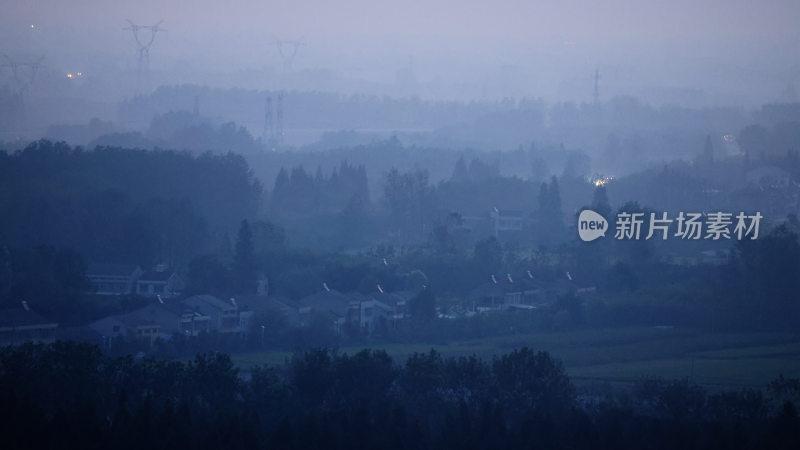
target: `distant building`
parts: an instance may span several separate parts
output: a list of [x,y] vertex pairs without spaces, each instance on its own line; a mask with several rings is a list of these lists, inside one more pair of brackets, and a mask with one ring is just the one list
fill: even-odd
[[485,215],[465,215],[461,216],[461,227],[464,231],[464,232],[473,236],[484,236],[494,232],[494,219],[489,215],[483,214]]
[[414,293],[410,291],[395,291],[397,292],[374,293],[369,296],[376,302],[372,305],[373,311],[365,310],[362,306],[361,310],[365,313],[361,313],[360,326],[370,332],[374,330],[376,325],[379,321],[384,320],[392,327],[395,327],[399,321],[407,317],[408,313],[408,304]]
[[284,315],[289,325],[294,326],[299,326],[299,311],[301,307],[299,303],[284,297],[278,296],[264,296],[256,294],[257,295],[248,295],[236,297],[236,301],[239,306],[240,310],[251,311],[255,314],[260,314],[272,312],[276,312]]
[[110,316],[94,322],[88,326],[101,336],[105,342],[121,337],[127,339],[146,339],[151,343],[160,338],[168,340],[176,336],[196,336],[206,332],[237,333],[246,334],[249,330],[254,312],[249,309],[244,310],[239,308],[235,301],[226,302],[210,295],[196,295],[179,302],[175,301],[155,302],[145,307],[127,314]]
[[33,342],[50,343],[55,341],[58,324],[47,319],[33,311],[25,308],[15,308],[0,311],[0,345],[18,345],[27,342]]
[[538,287],[537,289],[530,289],[523,291],[523,303],[525,304],[537,306],[543,306],[553,302],[555,297],[547,291]]
[[468,298],[472,308],[478,311],[490,309],[500,309],[504,302],[505,294],[505,287],[499,284],[490,281],[475,288],[469,293]]
[[102,336],[104,342],[109,342],[115,338],[122,337],[126,339],[133,339],[148,340],[151,344],[157,339],[169,340],[176,335],[183,335],[182,322],[182,306],[178,304],[167,305],[155,303],[123,315],[110,316],[96,321],[88,326]]
[[251,311],[241,311],[245,319],[243,323],[239,308],[235,301],[223,301],[216,297],[209,295],[196,295],[183,300],[182,304],[186,307],[187,311],[198,313],[209,318],[209,329],[212,331],[218,331],[224,333],[247,333],[249,324],[248,320],[252,313]]
[[379,323],[383,322],[387,324],[394,319],[394,308],[376,299],[370,299],[358,302],[358,324],[361,329],[369,333],[375,330]]
[[135,265],[117,264],[89,264],[87,272],[87,277],[92,285],[96,294],[103,295],[125,295],[134,293],[137,288],[137,282],[142,273],[141,267]]
[[790,174],[784,169],[774,166],[763,166],[748,171],[745,175],[745,181],[748,186],[758,188],[767,188],[778,189],[785,188],[790,185],[791,178]]
[[136,294],[146,297],[155,297],[159,295],[165,298],[173,297],[178,295],[183,291],[185,284],[181,276],[176,272],[163,266],[157,266],[155,269],[144,273],[139,276],[136,282]]
[[300,300],[299,319],[300,326],[309,326],[311,318],[314,314],[327,316],[331,322],[334,329],[337,333],[341,331],[342,326],[350,321],[358,307],[357,301],[346,295],[335,290],[324,290],[306,297]]
[[501,211],[496,209],[489,213],[493,221],[494,229],[494,234],[496,238],[500,238],[503,234],[521,232],[524,227],[525,221],[522,211],[517,211],[505,210]]
[[204,315],[198,312],[192,311],[183,311],[180,318],[181,324],[181,329],[184,335],[191,336],[197,336],[201,333],[211,331],[210,322],[210,317]]
[[556,291],[538,288],[534,282],[528,279],[513,281],[507,276],[496,276],[491,280],[478,286],[471,291],[467,297],[471,307],[477,312],[493,310],[516,309],[533,309],[550,304],[554,301]]
[[300,300],[298,313],[300,326],[307,326],[313,314],[326,316],[331,320],[333,329],[337,332],[341,331],[341,327],[346,324],[371,334],[381,322],[389,326],[393,326],[407,314],[407,303],[412,294],[408,292],[389,293],[377,292],[370,294],[351,293],[345,294],[334,290],[318,292]]

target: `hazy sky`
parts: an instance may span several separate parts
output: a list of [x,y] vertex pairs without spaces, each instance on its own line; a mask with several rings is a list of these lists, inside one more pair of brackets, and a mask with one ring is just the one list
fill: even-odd
[[568,37],[575,40],[642,39],[725,39],[733,37],[785,37],[796,33],[800,7],[795,0],[629,1],[542,1],[406,0],[402,1],[348,0],[344,1],[310,0],[259,1],[255,0],[222,1],[154,0],[127,1],[111,0],[3,0],[2,19],[5,26],[27,27],[32,22],[45,26],[70,26],[78,29],[101,29],[127,18],[146,23],[162,18],[183,34],[234,34],[256,30],[270,30],[281,33],[297,33],[316,38],[333,38],[342,34],[377,36],[389,34],[466,37],[504,37],[518,39],[550,39],[554,37]]
[[160,35],[152,51],[154,68],[178,61],[206,70],[229,71],[280,65],[272,36],[288,39],[304,38],[307,45],[300,50],[294,66],[301,68],[327,68],[365,79],[390,79],[398,69],[411,65],[421,81],[476,78],[488,77],[507,66],[521,67],[533,86],[547,84],[551,94],[555,84],[577,72],[600,66],[614,77],[609,83],[636,79],[639,83],[686,85],[720,74],[740,73],[734,83],[748,83],[760,73],[777,87],[797,63],[800,53],[797,46],[800,0],[626,1],[410,0],[388,2],[373,0],[210,1],[166,0],[121,1],[117,0],[2,0],[0,7],[0,52],[20,55],[42,53],[59,66],[92,55],[115,55],[130,65],[136,54],[131,38],[122,29],[127,18],[145,26],[163,19],[167,33]]

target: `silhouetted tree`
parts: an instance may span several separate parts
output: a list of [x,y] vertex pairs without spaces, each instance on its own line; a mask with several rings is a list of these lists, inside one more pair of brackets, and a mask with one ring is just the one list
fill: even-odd
[[430,321],[436,317],[436,297],[432,288],[425,285],[419,293],[409,301],[409,312],[415,320],[422,322]]
[[248,220],[243,220],[240,226],[237,236],[233,266],[233,273],[235,282],[234,287],[237,292],[249,294],[255,292],[257,280],[257,265],[254,253],[253,240],[252,234]]
[[607,190],[605,185],[600,185],[595,188],[591,205],[591,209],[598,213],[604,217],[608,220],[611,219],[611,206],[607,194]]
[[194,294],[211,294],[221,296],[231,293],[232,287],[232,283],[230,271],[219,259],[216,255],[199,255],[192,259],[188,266],[187,292]]
[[452,174],[451,179],[453,181],[460,182],[464,182],[469,180],[469,175],[468,170],[462,154],[457,161]]
[[425,225],[430,218],[430,213],[433,206],[433,189],[429,184],[429,176],[427,171],[418,169],[410,172],[401,174],[395,167],[387,173],[384,190],[384,199],[389,209],[393,225],[398,233],[403,237],[421,237]]

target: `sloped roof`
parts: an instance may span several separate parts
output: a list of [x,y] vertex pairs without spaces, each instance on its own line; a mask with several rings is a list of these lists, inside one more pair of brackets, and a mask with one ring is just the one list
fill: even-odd
[[518,210],[500,210],[494,213],[500,217],[507,218],[523,218],[524,214],[522,211]]
[[88,264],[87,272],[87,276],[131,276],[138,268],[138,266],[129,264],[116,264],[96,263]]
[[300,304],[306,306],[310,307],[318,312],[330,312],[339,316],[346,315],[349,305],[353,298],[334,290],[329,291],[321,291],[306,297],[300,300]]
[[484,283],[475,288],[469,293],[468,298],[471,300],[477,300],[492,297],[500,297],[504,296],[507,289],[505,285],[510,285],[510,283],[502,283],[498,282],[497,284],[491,282]]
[[98,324],[110,321],[117,321],[131,328],[148,325],[158,325],[165,331],[180,332],[180,314],[179,305],[175,304],[171,305],[163,305],[159,303],[154,303],[133,311],[126,314],[110,316],[94,322],[89,327],[96,330]]
[[124,323],[136,326],[147,324],[157,324],[163,327],[175,329],[179,328],[180,318],[180,314],[161,304],[152,304],[118,317]]
[[151,271],[144,272],[139,278],[139,282],[166,282],[175,272],[171,270],[157,271]]
[[301,306],[300,304],[292,300],[282,296],[276,296],[272,295],[268,296],[250,295],[241,295],[236,297],[236,301],[240,308],[241,309],[247,309],[257,311],[261,311],[267,309],[285,309],[298,310]]
[[36,325],[51,324],[55,322],[49,320],[37,313],[31,310],[27,310],[23,308],[11,308],[13,309],[0,310],[0,327],[15,327]]
[[400,291],[396,292],[385,292],[383,293],[377,292],[373,294],[370,294],[370,298],[378,301],[386,305],[395,306],[399,303],[409,301],[414,295],[409,291]]
[[183,304],[188,306],[192,309],[197,310],[206,315],[238,308],[231,304],[211,295],[195,295],[183,300]]

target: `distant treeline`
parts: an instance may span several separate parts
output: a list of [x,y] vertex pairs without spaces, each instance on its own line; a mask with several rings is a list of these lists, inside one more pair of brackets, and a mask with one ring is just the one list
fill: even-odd
[[158,260],[170,263],[186,263],[191,256],[209,244],[209,236],[222,230],[235,229],[243,218],[253,217],[259,211],[262,188],[241,156],[232,154],[218,155],[168,151],[148,151],[101,147],[87,151],[60,143],[39,141],[14,154],[0,152],[0,209],[4,212],[0,218],[0,234],[5,242],[20,247],[47,245],[76,249],[90,261],[136,263],[148,266]]
[[472,121],[484,114],[495,111],[505,111],[516,107],[516,102],[490,101],[463,102],[457,101],[424,101],[417,98],[395,98],[370,95],[348,95],[326,92],[280,91],[262,91],[239,89],[224,89],[185,84],[159,87],[152,94],[123,101],[119,106],[119,113],[122,121],[136,124],[149,122],[154,114],[162,114],[172,110],[191,110],[197,97],[201,114],[216,117],[225,117],[240,123],[258,125],[259,132],[263,124],[267,98],[271,97],[273,118],[278,114],[278,96],[282,97],[282,111],[285,116],[285,128],[333,129],[395,129],[418,128],[428,129],[462,121]]
[[[87,287],[85,273],[88,262],[134,263],[146,270],[161,262],[186,274],[188,293],[211,293],[222,297],[254,292],[255,278],[264,275],[270,280],[270,293],[297,300],[320,290],[323,283],[343,292],[373,292],[378,284],[389,290],[410,289],[409,274],[421,273],[435,290],[441,312],[459,314],[474,306],[470,295],[494,275],[518,280],[506,290],[555,289],[565,294],[575,287],[597,288],[591,294],[567,295],[526,326],[543,329],[579,326],[680,325],[718,330],[733,329],[788,330],[800,323],[800,304],[796,300],[800,264],[799,223],[793,215],[780,227],[800,166],[793,153],[770,160],[781,167],[790,183],[734,187],[748,168],[742,160],[705,160],[690,166],[678,164],[613,181],[609,186],[596,188],[580,177],[581,157],[568,157],[564,175],[544,181],[499,176],[498,166],[476,158],[455,160],[451,179],[434,185],[425,169],[386,171],[381,191],[369,191],[366,168],[342,161],[334,171],[309,173],[301,166],[282,171],[268,199],[242,156],[135,150],[101,147],[88,151],[42,140],[14,153],[0,153],[0,282],[0,304],[17,307],[23,299],[56,320],[77,307]],[[563,198],[583,199],[582,203],[607,215],[623,210],[648,213],[656,206],[629,202],[612,207],[609,197],[619,199],[636,192],[665,206],[664,209],[748,211],[763,199],[765,222],[759,240],[736,245],[731,241],[617,241],[611,238],[585,245],[568,232],[573,215]],[[519,207],[523,228],[518,233],[495,238],[488,215],[493,206],[503,210]],[[515,156],[537,165],[535,148],[515,152]],[[563,287],[569,271],[576,286]],[[697,257],[708,248],[713,256]]]
[[[765,121],[774,118],[776,109],[782,117],[797,117],[797,105],[789,105],[780,110],[769,104],[760,112],[749,114],[740,108],[690,108],[668,105],[657,107],[630,96],[619,96],[597,103],[568,102],[549,104],[538,98],[505,98],[501,100],[446,101],[301,91],[265,91],[213,88],[186,84],[161,87],[149,95],[136,97],[119,104],[119,116],[123,126],[142,130],[154,116],[173,111],[191,111],[197,97],[200,114],[209,117],[221,117],[246,126],[254,136],[260,136],[263,128],[267,97],[272,97],[272,116],[277,115],[277,98],[281,95],[285,129],[322,131],[359,130],[385,137],[387,133],[398,132],[410,144],[443,148],[511,149],[531,140],[582,149],[591,154],[599,154],[609,133],[641,141],[635,167],[652,156],[659,160],[668,153],[685,155],[690,143],[712,130],[715,135],[736,132],[753,120]],[[616,164],[628,166],[630,162],[620,159]]]
[[187,362],[108,357],[92,346],[60,342],[48,346],[27,345],[0,350],[0,433],[4,448],[112,448],[305,449],[316,448],[449,449],[562,448],[585,449],[689,449],[714,448],[737,449],[794,449],[800,445],[800,422],[795,404],[800,398],[800,380],[779,378],[767,388],[711,393],[685,380],[668,382],[652,377],[637,382],[630,390],[602,395],[579,394],[559,363],[546,353],[522,348],[486,361],[473,357],[445,358],[434,351],[412,355],[405,361],[395,362],[383,351],[366,350],[350,355],[320,349],[294,355],[283,367],[256,367],[241,373],[226,354],[202,354]]

